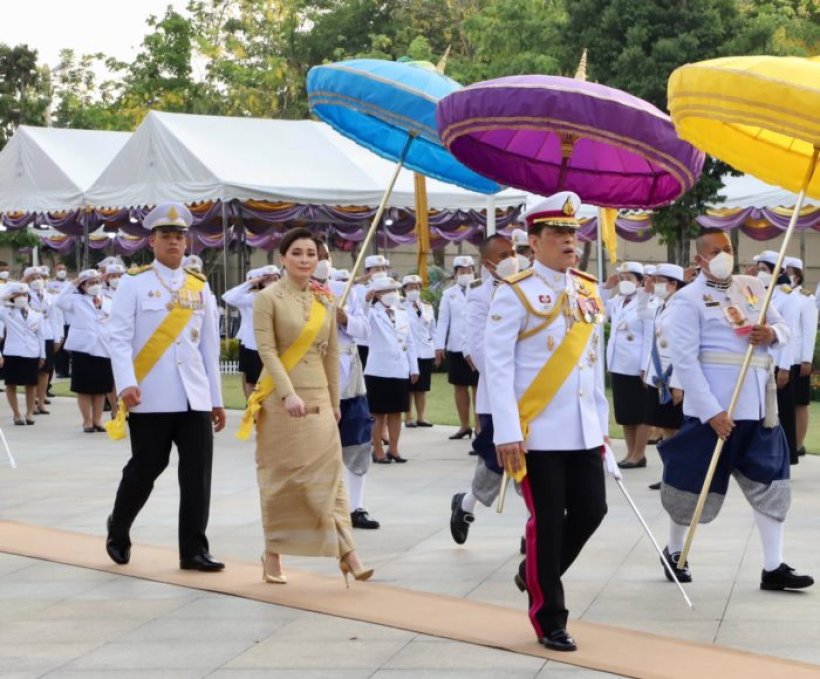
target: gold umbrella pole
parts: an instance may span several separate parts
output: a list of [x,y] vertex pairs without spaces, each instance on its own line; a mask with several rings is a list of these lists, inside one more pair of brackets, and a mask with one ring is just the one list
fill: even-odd
[[410,134],[407,140],[397,163],[393,174],[386,190],[379,205],[376,213],[362,243],[352,271],[341,296],[338,302],[338,307],[343,307],[348,297],[355,279],[360,269],[368,248],[386,208],[389,199],[391,195],[415,135]]
[[[814,147],[809,166],[780,249],[772,276],[772,282],[768,288],[756,324],[761,325],[765,323],[775,284],[781,270],[788,246],[806,195],[806,191],[815,170],[820,152],[820,148]],[[703,486],[699,495],[695,510],[678,563],[678,568],[682,568],[686,562],[705,503],[725,441],[719,438],[714,449]],[[755,347],[750,344],[747,349],[727,412],[730,418],[732,417],[750,364]]]
[[414,173],[414,178],[416,218],[417,252],[417,271],[422,280],[422,287],[426,288],[428,284],[427,258],[430,248],[430,243],[428,205],[426,185],[426,177],[419,173]]

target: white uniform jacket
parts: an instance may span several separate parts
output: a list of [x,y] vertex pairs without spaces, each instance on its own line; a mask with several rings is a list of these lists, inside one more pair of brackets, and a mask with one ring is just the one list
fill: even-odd
[[[494,443],[498,445],[523,440],[519,418],[518,401],[567,333],[567,322],[564,314],[559,314],[548,328],[524,339],[519,339],[519,333],[538,326],[544,320],[528,312],[510,284],[505,283],[498,288],[491,302],[485,337],[484,374],[487,378],[494,428]],[[601,446],[608,431],[608,403],[605,395],[602,375],[597,364],[597,337],[593,332],[576,365],[548,405],[531,423],[525,446],[528,450],[560,451],[565,450],[586,450]],[[536,311],[549,312],[569,283],[568,275],[550,269],[536,261],[532,268],[533,274],[515,284]]]
[[[654,309],[654,320],[645,322],[643,346],[645,354],[643,364],[644,382],[651,387],[655,387],[653,379],[656,375],[655,363],[652,357],[653,340],[657,344],[659,360],[661,366],[661,370],[665,372],[672,363],[671,332],[671,312],[668,304],[661,304]],[[673,367],[669,382],[669,388],[683,389]]]
[[466,290],[457,284],[446,289],[441,298],[435,337],[435,349],[459,353],[464,353],[466,349],[464,345],[465,332],[464,325],[466,321]]
[[[195,309],[186,326],[140,384],[142,403],[131,410],[138,413],[179,412],[188,410],[205,411],[222,406],[222,399],[219,368],[219,346],[214,326],[214,314],[209,287],[206,283],[201,295],[202,308]],[[188,274],[181,268],[172,270],[155,260],[150,268],[135,274],[123,276],[115,296],[109,324],[110,332],[109,344],[117,393],[137,384],[133,362],[135,356],[168,314],[167,305],[172,302],[172,295],[161,283],[159,277],[173,290],[179,290]]]
[[[366,301],[366,296],[369,290],[369,286],[362,283],[354,283],[347,298],[348,314],[352,314],[360,317],[367,318],[369,314],[370,303]],[[355,337],[355,342],[357,346],[362,346],[367,347],[369,344],[369,334]],[[346,283],[342,282],[341,290],[343,290]],[[341,292],[337,295],[341,296]]]
[[252,285],[247,282],[228,290],[221,296],[225,303],[238,309],[240,316],[240,326],[237,332],[236,337],[244,347],[250,350],[257,351],[257,345],[253,328],[253,305],[258,291],[252,289]]
[[817,333],[818,315],[818,309],[815,302],[815,297],[808,288],[803,288],[794,291],[793,295],[797,296],[800,311],[798,325],[793,329],[794,343],[794,354],[793,359],[795,364],[806,363],[812,363]]
[[389,378],[407,378],[411,375],[419,373],[416,351],[406,310],[399,308],[392,308],[393,318],[391,319],[384,305],[378,302],[369,309],[368,317],[370,326],[369,349],[367,361],[364,372],[365,375]]
[[[357,353],[356,345],[360,340],[367,341],[370,333],[370,325],[365,309],[348,305],[345,310],[347,317],[347,323],[344,327],[339,325],[337,328],[340,366],[340,381],[339,385],[340,393],[344,394],[347,390],[353,360],[353,354]],[[331,281],[326,282],[329,288],[338,302],[344,290],[346,283],[341,281]]]
[[2,305],[0,309],[0,317],[5,325],[6,333],[3,355],[30,358],[45,358],[45,339],[43,335],[43,328],[47,323],[46,319],[37,311],[29,308],[24,316],[22,310],[10,306]]
[[405,301],[402,307],[407,313],[418,359],[431,359],[435,357],[435,343],[436,323],[435,312],[433,306],[420,300],[416,302]]
[[43,336],[45,340],[52,340],[58,342],[62,341],[63,335],[63,331],[62,318],[52,312],[52,299],[45,291],[37,292],[33,291],[29,293],[29,308],[39,312],[45,318],[45,322],[42,327]]
[[479,374],[479,379],[476,396],[476,414],[491,414],[491,406],[485,373],[485,334],[491,301],[500,281],[491,278],[468,290],[466,312],[465,335],[466,355],[469,356]]
[[[765,293],[763,285],[754,277],[736,274],[727,290],[707,285],[707,278],[702,273],[696,279],[674,295],[668,305],[671,313],[670,332],[673,365],[684,392],[684,415],[699,418],[704,423],[719,413],[727,410],[740,370],[740,365],[721,364],[700,360],[703,352],[735,355],[741,361],[749,342],[748,335],[737,335],[723,310],[730,303],[738,305],[753,325],[756,321]],[[761,420],[765,413],[765,391],[770,371],[763,367],[750,367],[742,388],[733,419],[738,420]],[[788,343],[791,337],[789,329],[776,309],[770,304],[767,314],[767,323],[773,327],[779,343]],[[768,349],[758,346],[753,355],[765,361]]]
[[611,322],[609,339],[607,344],[606,365],[609,372],[625,375],[635,376],[640,375],[643,366],[645,325],[648,311],[647,303],[648,297],[635,293],[629,297],[617,296],[606,305],[607,317]]
[[797,358],[797,349],[794,336],[800,325],[800,302],[797,294],[793,294],[790,288],[784,285],[777,285],[773,292],[771,304],[778,312],[790,330],[791,338],[789,342],[778,344],[770,348],[776,368],[789,371],[792,365],[799,362]]
[[79,292],[72,284],[63,288],[56,300],[56,306],[70,314],[73,321],[65,346],[66,350],[81,352],[99,357],[109,358],[108,343],[108,322],[113,303],[110,297],[101,296],[100,303],[100,309],[96,307],[92,296]]

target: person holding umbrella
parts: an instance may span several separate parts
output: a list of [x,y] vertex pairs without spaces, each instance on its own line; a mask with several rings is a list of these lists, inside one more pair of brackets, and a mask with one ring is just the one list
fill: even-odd
[[[422,279],[418,274],[406,275],[402,280],[402,287],[405,297],[403,307],[407,313],[418,357],[419,375],[418,381],[410,385],[412,401],[408,410],[405,414],[405,426],[410,428],[419,427],[433,427],[432,423],[425,419],[426,405],[426,397],[431,388],[431,379],[435,355],[434,340],[436,323],[434,307],[421,299]],[[412,410],[415,405],[416,419],[412,420]]]

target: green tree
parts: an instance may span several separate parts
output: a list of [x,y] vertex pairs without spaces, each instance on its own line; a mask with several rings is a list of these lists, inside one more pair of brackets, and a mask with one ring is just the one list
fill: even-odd
[[12,47],[0,43],[0,149],[4,147],[16,128],[21,124],[44,125],[48,103],[48,85],[42,69],[37,64],[37,52],[24,45]]

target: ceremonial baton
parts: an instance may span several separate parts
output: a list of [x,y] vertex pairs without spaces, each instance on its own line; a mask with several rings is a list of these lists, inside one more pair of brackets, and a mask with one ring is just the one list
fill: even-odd
[[16,469],[17,467],[15,460],[11,452],[6,439],[2,430],[0,427],[0,438],[1,439],[8,457],[11,468]]
[[666,571],[676,584],[683,597],[691,610],[694,609],[693,605],[677,577],[674,570],[668,562],[646,522],[620,479],[615,479],[617,484],[621,490],[642,526],[646,534],[657,552]]
[[509,481],[509,477],[505,469],[503,472],[502,477],[501,486],[498,498],[496,510],[499,514],[503,513],[504,509],[505,502],[505,498]]
[[[775,283],[780,273],[789,243],[805,198],[807,189],[817,164],[820,148],[814,147],[809,166],[799,194],[772,273],[772,280],[767,289],[756,325],[764,325],[775,286]],[[707,472],[686,537],[683,549],[678,560],[678,568],[682,568],[686,562],[705,503],[725,441],[718,437]],[[756,347],[750,343],[747,348],[737,381],[727,411],[729,418],[733,416],[748,369],[750,365],[753,353]]]

